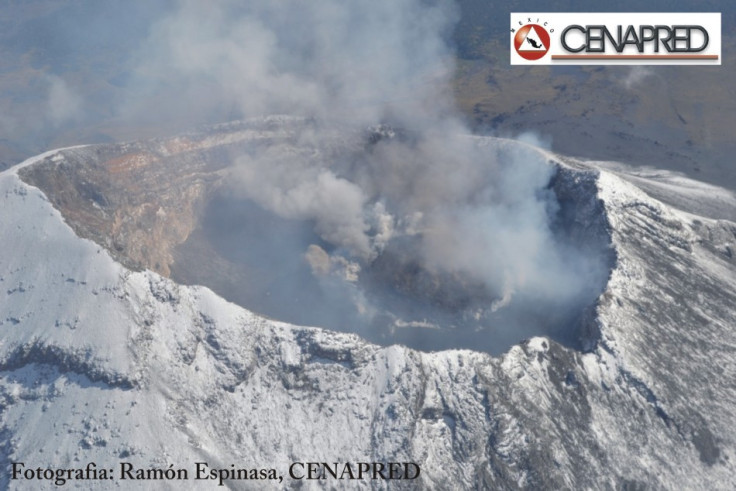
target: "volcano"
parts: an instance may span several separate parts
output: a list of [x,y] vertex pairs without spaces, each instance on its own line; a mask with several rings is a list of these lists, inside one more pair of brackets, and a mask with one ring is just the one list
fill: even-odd
[[[664,171],[631,169],[616,163],[581,161],[506,139],[458,136],[483,156],[475,165],[497,167],[507,176],[519,161],[533,161],[544,171],[531,195],[541,209],[549,243],[567,271],[587,281],[556,296],[520,280],[513,291],[464,267],[465,262],[432,260],[440,228],[409,220],[398,194],[363,204],[395,218],[390,240],[378,221],[366,221],[370,248],[351,250],[312,217],[296,217],[253,194],[241,194],[243,155],[291,155],[291,161],[320,160],[337,178],[369,188],[364,165],[349,170],[351,164],[390,156],[382,145],[414,145],[415,134],[390,128],[326,129],[299,118],[273,117],[221,125],[175,138],[68,148],[44,153],[0,174],[2,249],[0,279],[3,289],[0,351],[3,465],[21,461],[45,468],[65,468],[88,462],[116,470],[123,461],[140,468],[190,467],[203,460],[214,466],[272,467],[286,479],[292,461],[415,461],[422,469],[417,486],[432,489],[453,481],[463,488],[559,487],[705,487],[733,481],[736,394],[733,358],[736,293],[736,200],[730,192]],[[493,203],[493,210],[518,206],[508,180],[500,191],[491,180],[454,210]],[[229,481],[231,488],[281,488],[276,482]],[[160,484],[195,489],[196,480]],[[3,486],[27,485],[2,475]],[[465,237],[448,236],[462,252]],[[305,140],[305,129],[325,137]],[[88,481],[84,487],[105,487],[106,482]],[[411,204],[423,207],[423,192]]]

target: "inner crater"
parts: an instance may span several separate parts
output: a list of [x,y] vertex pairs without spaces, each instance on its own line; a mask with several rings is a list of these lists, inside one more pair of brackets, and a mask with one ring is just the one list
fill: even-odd
[[596,193],[595,172],[565,167],[525,144],[498,139],[467,137],[434,141],[384,126],[356,131],[317,127],[305,121],[269,119],[257,122],[232,123],[175,139],[84,147],[62,151],[63,159],[47,160],[21,171],[21,178],[42,189],[79,235],[96,241],[130,269],[152,269],[180,283],[204,285],[234,303],[277,320],[355,333],[380,345],[399,344],[426,351],[462,348],[501,354],[523,339],[541,335],[578,350],[590,349],[597,340],[594,311],[614,261],[604,208]]

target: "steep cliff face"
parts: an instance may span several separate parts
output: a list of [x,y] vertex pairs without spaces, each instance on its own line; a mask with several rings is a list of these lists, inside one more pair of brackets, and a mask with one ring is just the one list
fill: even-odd
[[232,155],[242,149],[243,144],[256,145],[273,139],[286,140],[290,135],[290,121],[274,118],[256,126],[246,124],[234,126],[223,125],[208,133],[192,134],[172,139],[81,147],[66,151],[65,158],[56,162],[45,162],[21,170],[23,179],[45,191],[78,235],[103,245],[117,261],[134,270],[150,269],[168,277],[174,260],[174,249],[186,240],[196,225],[198,216],[208,195],[221,184],[225,169],[232,163]]
[[[91,225],[85,234],[68,210],[89,209],[74,192],[61,202],[20,179],[17,174],[40,186],[58,186],[51,195],[58,197],[75,187],[63,179],[81,171],[64,165],[89,153],[89,148],[46,153],[0,175],[0,244],[6,253],[0,256],[0,374],[0,445],[6,469],[11,461],[35,467],[76,467],[94,460],[100,467],[117,468],[122,461],[141,467],[192,467],[197,460],[224,467],[275,467],[286,482],[228,481],[232,489],[270,489],[298,485],[286,473],[291,462],[414,461],[423,469],[418,483],[340,482],[339,487],[446,489],[449,482],[458,488],[734,488],[736,407],[735,316],[736,294],[736,223],[693,215],[679,209],[678,193],[698,202],[710,202],[724,213],[735,209],[733,198],[706,187],[668,187],[669,206],[643,192],[623,171],[548,155],[562,170],[551,185],[578,205],[569,208],[564,219],[573,236],[601,234],[606,238],[590,247],[613,246],[612,272],[598,303],[579,317],[585,345],[577,348],[543,337],[530,338],[497,357],[465,349],[426,353],[399,346],[379,347],[351,334],[296,326],[265,319],[220,298],[207,288],[182,286],[152,271],[130,271],[134,254],[116,254],[105,238],[121,232],[128,250],[143,250],[143,243],[107,214],[117,203],[133,203],[120,216],[131,214],[148,183],[131,179],[141,192],[120,190],[116,202],[99,202],[99,214],[80,221]],[[202,488],[197,481],[139,483],[141,488]],[[335,481],[302,482],[304,489],[332,488]],[[3,473],[2,485],[23,490],[28,482],[12,481]],[[79,486],[106,488],[107,482],[84,481]],[[218,170],[198,168],[191,173],[216,176]],[[186,230],[169,234],[171,245],[187,234]],[[47,482],[33,482],[34,487],[54,487]]]

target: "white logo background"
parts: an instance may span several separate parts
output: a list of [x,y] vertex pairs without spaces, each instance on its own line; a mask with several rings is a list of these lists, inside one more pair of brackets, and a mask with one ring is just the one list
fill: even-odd
[[[526,24],[537,24],[546,23],[547,31],[554,30],[550,34],[550,50],[539,60],[528,60],[521,57],[514,47],[514,32],[510,32],[510,61],[512,65],[705,65],[721,65],[721,13],[571,13],[510,13],[511,29],[517,31]],[[634,45],[627,45],[623,52],[618,53],[610,41],[606,40],[606,51],[601,53],[572,52],[565,50],[561,42],[561,36],[565,29],[572,25],[588,26],[605,25],[616,39],[618,26],[623,26],[624,33],[630,24],[637,30],[639,25],[666,26],[701,26],[707,30],[709,38],[707,49],[697,53],[667,52],[660,43],[659,52],[654,52],[654,43],[645,43],[644,53],[639,53]],[[585,43],[585,35],[578,30],[569,32],[567,38],[570,47],[579,47]],[[526,42],[519,49],[523,51],[536,51],[531,43]],[[702,36],[694,41],[695,45],[702,40]]]

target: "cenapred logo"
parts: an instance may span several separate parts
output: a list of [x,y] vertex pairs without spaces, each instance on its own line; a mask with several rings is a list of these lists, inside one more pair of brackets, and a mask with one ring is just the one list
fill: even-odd
[[540,59],[546,55],[550,47],[550,35],[546,28],[542,25],[535,23],[530,23],[524,25],[517,30],[512,27],[512,32],[516,31],[513,41],[514,48],[519,56],[527,60],[533,61]]
[[533,14],[511,13],[511,64],[580,65],[584,64],[613,65],[721,65],[721,13],[541,13]]

